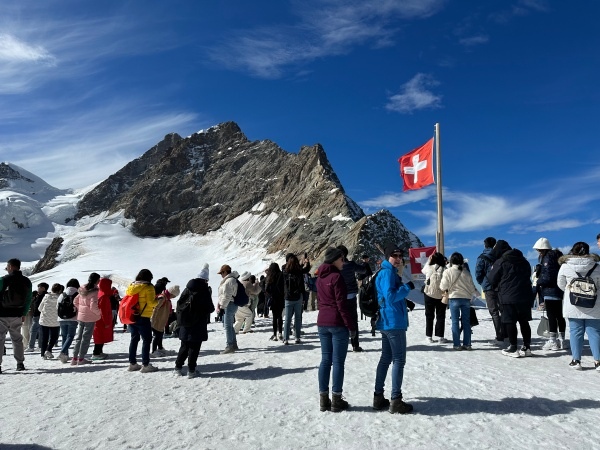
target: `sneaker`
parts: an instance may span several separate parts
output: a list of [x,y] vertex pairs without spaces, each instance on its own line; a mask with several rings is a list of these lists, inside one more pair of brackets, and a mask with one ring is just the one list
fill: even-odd
[[283,336],[282,333],[279,333],[278,335],[278,339],[281,340],[283,340]]
[[64,353],[60,353],[58,357],[58,358],[63,364],[68,362],[69,360],[69,359],[68,355]]
[[572,360],[568,365],[576,370],[582,370],[582,368],[580,360]]
[[278,339],[276,335],[274,333],[270,338],[271,341],[277,341]]
[[174,370],[174,374],[177,376],[183,376],[182,369],[183,368],[178,368],[177,366]]
[[91,364],[91,361],[87,359],[83,358],[80,358],[77,363],[78,367],[80,365],[84,365]]
[[93,355],[92,357],[92,361],[101,361],[106,359],[108,355],[101,353],[103,354],[97,355]]
[[558,338],[557,341],[558,349],[561,350],[565,350],[569,348],[568,341],[567,341],[564,339],[562,339]]
[[151,365],[153,364],[143,365],[140,371],[142,373],[149,373],[158,371],[158,368],[154,366]]
[[595,368],[596,371],[600,372],[600,362],[594,362]]
[[127,370],[130,372],[136,371],[140,371],[141,370],[141,366],[139,364],[135,363],[136,364],[130,364]]
[[448,340],[443,337],[439,337],[437,341],[440,344],[444,344],[448,342]]
[[426,343],[435,343],[439,341],[436,340],[431,337],[426,337]]
[[47,360],[54,359],[54,358],[53,354],[49,351],[46,351],[43,356],[44,359]]
[[234,353],[235,351],[234,347],[232,346],[227,346],[224,350],[219,353],[221,354],[225,354]]
[[556,339],[552,340],[547,340],[545,344],[543,345],[542,350],[559,350],[563,347],[561,347]]
[[285,345],[289,345],[289,341],[287,340],[286,340],[282,343]]
[[470,351],[472,350],[472,346],[467,346],[463,345],[462,348],[464,350]]
[[35,349],[33,348],[28,348],[23,352],[27,353],[31,353],[35,352]]
[[78,362],[78,359],[76,358],[72,358],[71,361],[70,365],[72,366],[76,366]]
[[187,374],[188,379],[192,379],[198,377],[199,375],[195,370],[193,371],[188,371],[188,376]]
[[530,348],[528,348],[524,346],[523,345],[519,351],[519,355],[522,357],[529,357],[533,356]]
[[463,349],[463,347],[461,346],[454,346],[453,349],[457,351],[462,351]]
[[354,347],[353,348],[353,352],[362,352],[365,351],[361,348],[363,347],[358,346]]
[[[295,344],[300,344],[302,343],[300,339],[299,338],[295,340]],[[353,351],[357,351],[359,350],[355,350]]]
[[516,346],[512,346],[512,345],[507,348],[503,350],[502,349],[502,354],[506,356],[511,356],[509,357],[517,358],[521,357],[521,355]]
[[19,371],[24,371],[26,370],[23,362],[21,362],[17,363],[17,365],[16,370]]
[[159,349],[158,349],[153,352],[152,352],[150,356],[154,358],[160,357],[164,357],[165,356],[165,352]]

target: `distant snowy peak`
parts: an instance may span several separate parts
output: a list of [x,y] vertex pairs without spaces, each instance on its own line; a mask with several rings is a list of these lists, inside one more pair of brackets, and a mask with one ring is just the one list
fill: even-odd
[[36,200],[41,204],[46,202],[55,196],[64,194],[69,192],[69,190],[63,190],[53,187],[37,176],[14,164],[3,161],[0,165],[0,191],[10,191],[26,195]]

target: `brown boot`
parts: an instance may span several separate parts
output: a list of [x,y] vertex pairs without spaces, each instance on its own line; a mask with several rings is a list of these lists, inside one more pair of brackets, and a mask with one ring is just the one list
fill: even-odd
[[348,402],[343,399],[341,394],[332,393],[331,411],[334,412],[340,412],[347,409],[349,406]]
[[390,401],[388,399],[384,398],[384,394],[383,393],[379,394],[375,393],[374,395],[373,402],[373,409],[377,410],[381,410],[388,409],[390,405]]
[[409,413],[413,410],[413,406],[404,402],[400,396],[399,398],[391,400],[389,408],[389,412],[392,414],[405,414]]
[[331,411],[332,402],[329,398],[329,394],[327,393],[320,393],[320,411],[322,412],[327,411]]

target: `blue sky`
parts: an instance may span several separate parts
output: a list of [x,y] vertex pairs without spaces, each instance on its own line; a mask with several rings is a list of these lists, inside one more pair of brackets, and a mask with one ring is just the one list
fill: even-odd
[[396,158],[430,139],[436,121],[441,127],[446,253],[458,250],[473,260],[487,235],[503,238],[533,256],[531,245],[543,235],[555,246],[567,248],[579,239],[593,244],[600,227],[598,118],[600,114],[600,37],[596,24],[600,3],[593,1],[504,0],[479,2],[433,0],[361,1],[314,0],[292,1],[260,1],[81,2],[47,0],[0,3],[0,159],[20,165],[58,188],[82,187],[107,177],[173,131],[185,136],[223,121],[235,120],[250,140],[270,139],[289,152],[297,152],[301,146],[322,143],[348,194],[369,213],[387,207],[428,245],[435,244],[435,186],[412,192],[403,192]]

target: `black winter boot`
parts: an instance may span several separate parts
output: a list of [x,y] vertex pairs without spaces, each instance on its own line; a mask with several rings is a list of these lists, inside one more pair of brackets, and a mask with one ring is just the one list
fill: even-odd
[[399,398],[391,400],[389,408],[389,412],[392,414],[405,414],[410,412],[413,410],[413,406],[404,402],[403,403],[402,397],[399,397]]
[[379,394],[375,393],[374,395],[373,402],[373,409],[377,410],[381,410],[388,409],[390,405],[390,401],[388,399],[384,398],[384,394],[383,393]]
[[320,411],[322,412],[327,411],[331,411],[332,403],[329,397],[329,393],[320,393]]
[[341,394],[332,393],[331,411],[334,412],[340,412],[344,410],[348,409],[349,405],[347,401],[343,399]]

